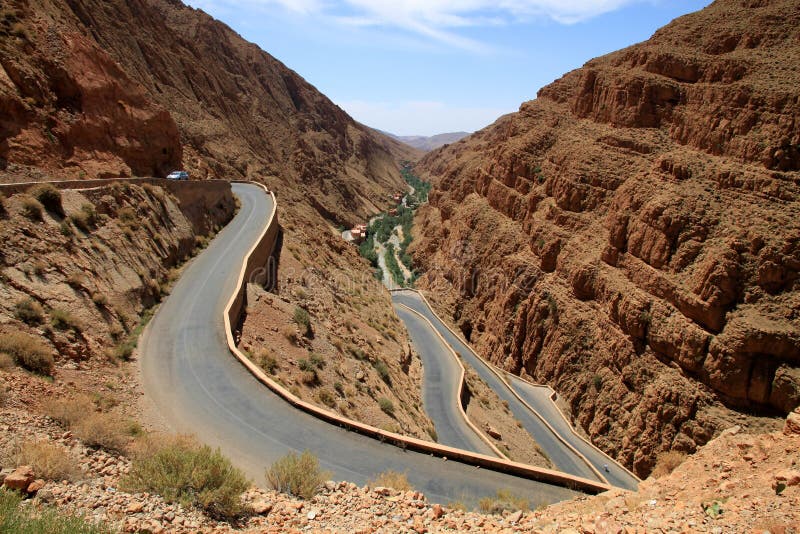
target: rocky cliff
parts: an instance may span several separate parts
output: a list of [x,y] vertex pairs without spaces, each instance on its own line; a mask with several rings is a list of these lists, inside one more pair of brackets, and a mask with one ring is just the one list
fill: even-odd
[[396,159],[414,157],[414,150],[357,123],[293,71],[210,16],[174,0],[15,0],[5,3],[0,14],[0,52],[0,109],[4,110],[0,133],[0,154],[4,171],[44,169],[73,177],[161,175],[183,165],[197,178],[253,179],[284,190],[288,198],[312,205],[322,215],[340,222],[351,222],[380,206],[388,193],[402,185]]
[[488,358],[508,370],[553,385],[571,406],[576,421],[597,443],[643,476],[652,468],[659,450],[693,451],[733,419],[768,423],[770,414],[785,414],[800,403],[800,96],[800,13],[795,2],[719,0],[702,11],[677,19],[645,42],[591,61],[539,91],[538,98],[469,138],[427,156],[418,168],[436,184],[429,204],[420,211],[414,257],[427,271],[419,286],[432,291],[469,340]]
[[136,175],[163,175],[179,165],[182,155],[178,128],[168,111],[154,102],[140,86],[73,20],[65,17],[64,5],[22,1],[8,1],[0,9],[0,169],[6,180],[35,177],[40,170],[58,170],[65,177],[112,177]]

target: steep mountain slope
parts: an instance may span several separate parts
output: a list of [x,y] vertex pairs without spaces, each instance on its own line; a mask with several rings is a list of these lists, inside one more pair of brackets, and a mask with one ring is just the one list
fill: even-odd
[[677,19],[645,42],[591,61],[540,91],[537,99],[469,138],[427,156],[418,168],[435,182],[430,204],[420,211],[414,257],[427,271],[419,286],[433,291],[466,335],[488,358],[509,370],[553,385],[570,404],[577,423],[601,446],[643,476],[652,469],[657,452],[669,449],[691,452],[732,420],[771,425],[770,420],[742,415],[786,413],[800,403],[800,125],[800,11],[793,1],[719,0],[702,11]]
[[[342,361],[343,368],[368,363],[361,379],[393,385],[381,395],[397,401],[398,430],[425,437],[428,424],[421,409],[418,366],[414,364],[389,298],[356,250],[342,241],[335,226],[352,225],[389,206],[392,194],[405,188],[397,160],[416,159],[417,151],[359,124],[290,69],[210,16],[172,0],[9,0],[0,10],[0,111],[0,181],[163,174],[182,165],[196,178],[248,179],[263,182],[279,196],[279,219],[283,226],[275,288],[281,306],[271,307],[266,296],[254,300],[248,310],[251,320],[243,322],[244,342],[256,355],[271,354],[293,336],[267,328],[258,318],[265,315],[286,329],[295,328],[295,317],[308,316],[314,342],[297,341],[290,354],[276,352],[275,356],[296,367],[323,353]],[[353,416],[392,428],[397,423],[380,410],[378,389],[367,387],[349,373],[328,384],[315,380],[307,395],[317,402],[330,404],[332,389],[367,391],[356,408],[344,403]]]

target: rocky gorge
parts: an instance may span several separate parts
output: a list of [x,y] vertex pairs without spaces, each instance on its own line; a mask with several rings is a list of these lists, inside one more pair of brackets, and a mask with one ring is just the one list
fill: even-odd
[[775,426],[771,416],[787,413],[800,403],[800,222],[800,150],[797,60],[800,49],[799,14],[793,3],[720,0],[699,12],[681,17],[655,33],[648,41],[591,61],[539,91],[538,97],[473,136],[426,156],[416,170],[434,183],[429,205],[422,208],[415,227],[414,260],[426,271],[417,284],[434,296],[464,334],[489,360],[512,372],[552,385],[567,400],[576,423],[600,446],[643,477],[651,471],[660,452],[672,450],[690,453],[735,421],[759,428]]

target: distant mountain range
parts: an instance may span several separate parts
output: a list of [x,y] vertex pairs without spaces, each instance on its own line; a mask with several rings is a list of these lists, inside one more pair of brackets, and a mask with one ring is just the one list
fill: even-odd
[[425,136],[399,136],[386,132],[380,132],[413,147],[425,151],[432,151],[444,145],[453,143],[470,135],[470,132],[461,132],[445,133],[427,137]]

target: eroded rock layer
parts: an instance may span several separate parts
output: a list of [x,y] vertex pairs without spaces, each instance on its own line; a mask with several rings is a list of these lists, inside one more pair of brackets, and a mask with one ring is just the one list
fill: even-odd
[[[536,99],[469,138],[427,156],[419,169],[436,183],[429,205],[420,210],[414,256],[426,272],[419,285],[432,291],[478,350],[504,368],[552,385],[570,402],[577,425],[639,475],[649,474],[659,450],[693,451],[729,422],[751,414],[785,414],[800,403],[800,99],[800,12],[796,2],[720,0],[702,11],[677,19],[645,42],[591,61],[541,90]],[[768,418],[746,417],[750,423],[770,423]]]

